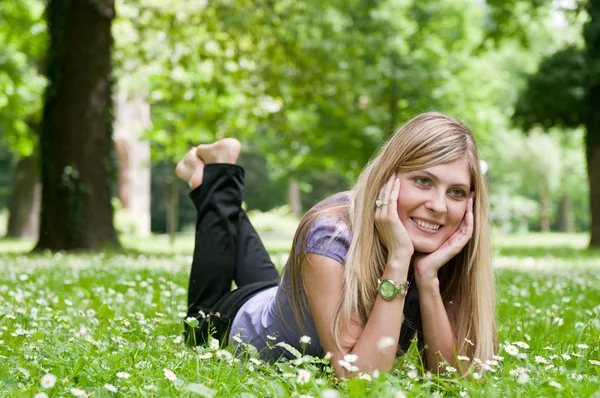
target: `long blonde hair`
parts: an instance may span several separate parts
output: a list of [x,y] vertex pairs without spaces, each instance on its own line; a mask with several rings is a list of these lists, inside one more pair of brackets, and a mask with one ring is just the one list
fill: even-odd
[[377,281],[384,271],[387,260],[386,250],[379,240],[374,225],[374,204],[380,189],[394,171],[405,172],[423,169],[465,158],[469,165],[472,188],[475,192],[473,237],[458,255],[440,269],[438,275],[442,297],[455,326],[456,346],[458,354],[481,359],[490,359],[496,351],[497,339],[495,324],[495,297],[494,278],[491,262],[490,231],[488,217],[488,198],[474,137],[467,127],[453,118],[440,113],[431,112],[417,116],[398,129],[366,166],[352,190],[352,196],[349,204],[335,204],[331,206],[318,206],[307,213],[301,222],[295,237],[291,256],[286,266],[291,285],[291,302],[298,325],[303,324],[300,320],[307,305],[303,287],[301,265],[306,256],[304,244],[308,228],[321,215],[334,215],[343,220],[352,232],[352,238],[344,268],[344,292],[338,302],[330,327],[336,343],[340,346],[342,333],[345,327],[350,324],[352,314],[357,314],[361,322],[366,323],[378,294]]

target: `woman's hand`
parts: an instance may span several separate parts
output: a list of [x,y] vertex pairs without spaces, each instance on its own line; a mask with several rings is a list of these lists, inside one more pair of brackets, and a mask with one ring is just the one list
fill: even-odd
[[388,249],[388,260],[391,265],[404,262],[412,257],[414,250],[410,236],[403,225],[399,217],[397,208],[400,189],[400,182],[395,172],[388,180],[385,185],[381,188],[379,197],[381,204],[375,211],[375,225],[377,233],[381,242]]
[[473,204],[474,194],[471,194],[468,200],[464,217],[459,227],[438,249],[431,253],[427,254],[420,254],[414,257],[415,276],[418,280],[428,280],[437,278],[437,274],[438,270],[461,251],[471,238],[474,230],[474,225]]

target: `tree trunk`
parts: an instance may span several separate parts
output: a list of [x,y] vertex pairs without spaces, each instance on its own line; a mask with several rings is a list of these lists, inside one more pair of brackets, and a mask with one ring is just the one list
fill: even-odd
[[288,181],[288,197],[290,209],[292,215],[299,218],[301,215],[302,210],[301,201],[301,195],[299,185],[294,177],[290,177]]
[[600,71],[597,66],[600,62],[600,0],[588,0],[587,9],[590,19],[584,28],[584,35],[586,47],[586,64],[590,66],[587,91],[587,117],[585,122],[586,128],[586,157],[590,188],[591,228],[590,248],[600,248]]
[[20,159],[16,168],[13,183],[9,206],[9,215],[7,231],[7,237],[12,238],[38,238],[38,226],[40,208],[41,190],[39,179],[39,160],[37,155],[32,155]]
[[571,202],[569,196],[566,194],[561,197],[559,203],[558,212],[557,229],[558,231],[571,233],[575,231],[574,219],[571,206]]
[[[590,243],[590,248],[600,248],[600,145],[599,141],[600,133],[600,111],[595,111],[598,112],[596,125],[591,132],[592,126],[588,126],[588,130],[587,135],[596,134],[595,142],[595,146],[591,146],[592,142],[588,142],[587,157],[587,163],[590,188],[590,205],[591,215],[590,230],[591,234]],[[596,101],[596,106],[600,107],[600,101]]]
[[540,191],[540,202],[541,206],[540,211],[540,224],[542,232],[550,232],[549,213],[549,198],[548,191],[547,187],[543,187]]
[[64,250],[87,249],[102,249],[108,246],[119,246],[113,223],[113,209],[111,203],[111,188],[114,172],[113,145],[112,141],[111,54],[112,47],[111,24],[114,17],[114,0],[49,0],[46,11],[50,38],[47,73],[49,81],[46,91],[40,138],[41,160],[42,201],[40,223],[40,236],[36,249]]

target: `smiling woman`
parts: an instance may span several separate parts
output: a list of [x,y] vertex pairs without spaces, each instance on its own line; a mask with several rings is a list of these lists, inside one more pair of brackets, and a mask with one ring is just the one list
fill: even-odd
[[[206,341],[211,332],[224,343],[251,343],[267,358],[292,357],[285,345],[273,346],[272,341],[277,339],[309,354],[330,357],[337,376],[354,377],[360,372],[390,371],[396,357],[407,352],[416,332],[421,356],[426,367],[435,372],[443,372],[442,362],[463,369],[456,356],[485,360],[493,357],[497,344],[495,321],[493,273],[491,269],[487,195],[473,135],[463,124],[448,116],[438,113],[426,113],[411,120],[398,130],[364,169],[352,190],[329,197],[307,212],[297,230],[288,262],[280,279],[265,249],[241,207],[243,196],[243,170],[235,164],[240,151],[240,143],[231,138],[192,148],[176,169],[178,176],[189,182],[192,189],[191,196],[198,211],[196,245],[190,278],[188,316],[200,320],[186,327],[188,342],[199,343]],[[239,288],[229,292],[232,280]]]

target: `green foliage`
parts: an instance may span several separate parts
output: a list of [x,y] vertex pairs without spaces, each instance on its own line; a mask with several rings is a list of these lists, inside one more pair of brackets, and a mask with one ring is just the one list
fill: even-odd
[[42,61],[46,43],[46,26],[43,18],[44,4],[38,0],[30,0],[16,1],[12,0],[0,2],[0,20],[3,21],[0,27],[0,140],[5,140],[14,152],[27,156],[32,153],[36,141],[34,137],[41,116],[42,94],[46,84],[45,78],[41,75]]
[[547,129],[554,126],[566,128],[575,128],[583,124],[587,113],[586,92],[586,84],[588,77],[587,67],[583,51],[576,47],[569,47],[543,59],[537,72],[527,77],[527,86],[520,96],[516,104],[513,118],[516,124],[526,130],[530,130],[534,125],[540,125]]

